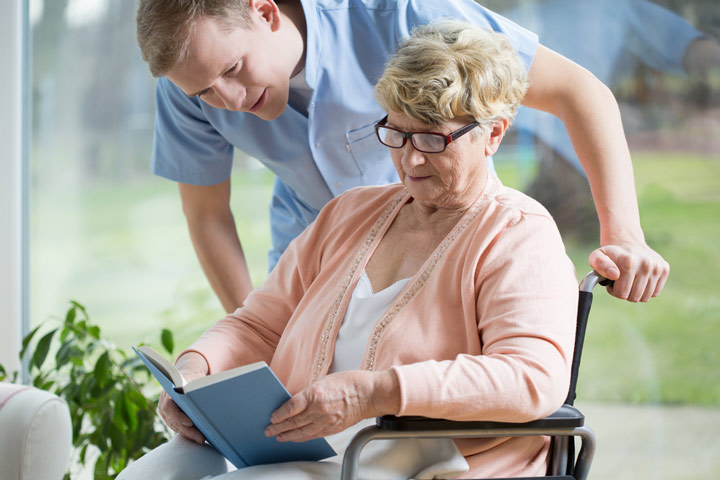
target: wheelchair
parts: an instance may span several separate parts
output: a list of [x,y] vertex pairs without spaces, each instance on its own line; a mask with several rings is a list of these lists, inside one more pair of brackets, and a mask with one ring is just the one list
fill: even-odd
[[[359,468],[359,458],[362,450],[367,443],[374,440],[408,438],[478,438],[532,436],[543,435],[552,437],[548,474],[545,478],[572,480],[586,480],[595,451],[596,440],[592,429],[586,425],[584,415],[573,406],[576,395],[576,387],[586,328],[593,297],[592,291],[597,284],[607,285],[611,282],[592,271],[586,275],[580,283],[579,290],[576,333],[569,392],[564,405],[556,412],[545,418],[525,423],[513,423],[478,421],[463,422],[412,416],[405,417],[385,416],[376,418],[376,426],[369,426],[359,432],[354,436],[344,454],[341,480],[356,480]],[[574,437],[580,437],[581,447],[576,457]]]

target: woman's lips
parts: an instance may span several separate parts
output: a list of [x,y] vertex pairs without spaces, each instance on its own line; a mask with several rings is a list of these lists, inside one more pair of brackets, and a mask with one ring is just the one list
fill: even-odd
[[415,176],[407,175],[407,177],[410,181],[417,182],[422,181],[429,178],[429,176]]
[[267,89],[265,89],[257,101],[248,111],[252,113],[253,112],[255,112],[260,109],[264,105],[266,98]]

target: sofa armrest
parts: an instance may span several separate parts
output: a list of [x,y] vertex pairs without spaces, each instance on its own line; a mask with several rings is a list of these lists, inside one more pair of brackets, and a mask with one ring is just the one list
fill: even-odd
[[26,386],[6,383],[0,383],[0,465],[2,465],[2,478],[8,480],[61,480],[67,468],[72,446],[72,426],[68,407],[64,400],[49,392]]

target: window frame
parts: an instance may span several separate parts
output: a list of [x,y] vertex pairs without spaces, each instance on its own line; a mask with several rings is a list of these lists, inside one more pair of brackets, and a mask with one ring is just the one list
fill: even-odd
[[[10,66],[0,77],[0,135],[0,144],[6,153],[0,156],[0,209],[0,297],[0,349],[0,361],[9,373],[21,367],[18,357],[23,338],[29,330],[28,274],[29,270],[28,245],[29,234],[28,211],[29,196],[28,179],[28,141],[30,133],[28,98],[29,73],[28,68],[28,0],[11,0],[0,3],[0,65]],[[26,369],[24,369],[22,379],[27,381]]]

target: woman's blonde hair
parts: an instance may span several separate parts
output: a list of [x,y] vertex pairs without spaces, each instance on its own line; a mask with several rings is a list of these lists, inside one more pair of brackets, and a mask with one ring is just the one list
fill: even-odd
[[137,40],[143,58],[148,64],[152,75],[156,77],[164,75],[185,58],[194,30],[195,21],[202,16],[216,19],[221,27],[228,32],[235,28],[242,27],[247,28],[251,26],[251,11],[248,0],[139,0],[136,18],[136,28]]
[[403,113],[412,118],[427,124],[440,124],[457,117],[471,116],[484,127],[499,119],[512,120],[527,89],[527,77],[526,70],[509,41],[504,35],[488,31],[467,23],[455,20],[440,20],[414,29],[410,38],[402,44],[390,59],[375,89],[376,98],[383,109]]

